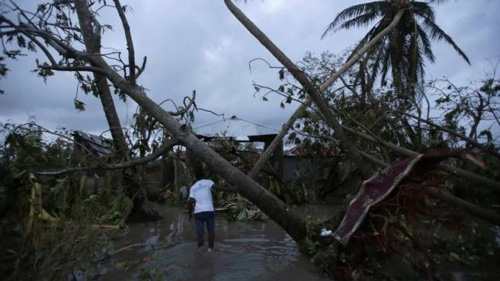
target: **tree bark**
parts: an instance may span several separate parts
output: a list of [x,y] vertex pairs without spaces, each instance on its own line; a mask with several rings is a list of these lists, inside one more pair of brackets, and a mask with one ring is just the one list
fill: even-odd
[[111,134],[113,141],[115,151],[121,159],[125,160],[129,160],[129,151],[121,125],[109,86],[105,77],[99,74],[94,74],[95,81],[99,94],[99,98],[101,102]]
[[[107,82],[106,77],[101,74],[94,72],[94,78],[98,92],[99,97],[111,132],[116,152],[124,160],[129,160],[128,147],[121,127],[121,123],[119,119],[109,86]],[[75,0],[75,8],[80,25],[82,34],[87,52],[94,55],[101,56],[101,42],[100,27],[87,7],[87,1],[83,0]]]
[[[227,161],[195,136],[192,132],[188,131],[187,126],[180,124],[176,119],[148,97],[140,87],[123,78],[109,66],[102,56],[90,56],[85,58],[90,62],[92,66],[99,69],[115,87],[117,87],[154,117],[160,123],[183,145],[214,170],[219,175],[225,179],[236,188],[239,193],[253,203],[268,216],[285,230],[295,241],[299,242],[305,239],[307,233],[304,218],[297,214],[278,198],[270,192],[247,176],[242,172]],[[84,0],[75,0],[78,2]]]
[[[98,92],[113,140],[116,155],[121,160],[130,160],[129,151],[113,99],[106,77],[102,74],[94,72],[94,78]],[[136,177],[135,173],[125,170],[123,174],[124,180],[124,187],[128,197],[132,199],[133,206],[128,219],[137,220],[155,220],[161,218],[155,210],[145,205],[147,198],[147,192],[143,189],[141,184]],[[82,34],[87,52],[96,56],[101,56],[101,29],[99,24],[88,8],[87,1],[83,0],[75,0],[75,8],[80,25]]]

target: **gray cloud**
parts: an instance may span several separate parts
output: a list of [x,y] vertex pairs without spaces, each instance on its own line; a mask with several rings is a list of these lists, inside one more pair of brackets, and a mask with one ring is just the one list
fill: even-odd
[[[182,98],[197,90],[197,106],[225,114],[226,118],[232,115],[278,128],[286,121],[297,105],[292,105],[283,110],[279,106],[282,97],[274,96],[267,103],[261,100],[262,94],[254,96],[253,82],[274,87],[279,85],[277,70],[268,68],[264,63],[255,62],[249,71],[249,61],[260,57],[276,67],[280,65],[241,25],[229,12],[221,1],[177,1],[131,0],[123,2],[132,6],[128,14],[134,38],[137,61],[141,61],[144,56],[148,57],[147,69],[138,82],[148,90],[147,94],[158,103],[170,98],[180,105]],[[18,62],[8,63],[13,70],[6,80],[1,80],[1,88],[8,92],[0,98],[0,123],[9,119],[15,122],[26,122],[28,116],[34,116],[39,123],[52,129],[61,126],[71,129],[99,133],[108,129],[99,100],[92,96],[84,96],[81,92],[78,97],[87,104],[86,112],[77,112],[72,105],[76,92],[76,83],[71,74],[60,73],[49,79],[46,85],[29,70],[34,68],[34,57],[30,56]],[[307,50],[318,54],[326,50],[338,53],[355,44],[367,30],[342,31],[332,34],[320,41],[320,36],[329,23],[341,9],[366,1],[273,0],[269,1],[237,1],[237,5],[295,62],[300,61]],[[500,2],[487,0],[467,1],[449,1],[436,8],[437,23],[447,32],[470,57],[473,65],[469,67],[448,45],[435,44],[436,64],[428,64],[427,73],[433,77],[448,76],[458,82],[483,74],[488,59],[498,60],[499,32],[500,21],[494,12],[499,10]],[[125,51],[123,32],[114,14],[110,11],[101,13],[100,22],[114,25],[113,31],[105,32],[103,44],[107,47]],[[125,104],[116,100],[123,125],[129,125],[137,106],[130,100]],[[212,121],[219,117],[199,111],[196,124]],[[165,102],[165,108],[172,110],[174,106]],[[25,0],[21,4],[33,3]]]

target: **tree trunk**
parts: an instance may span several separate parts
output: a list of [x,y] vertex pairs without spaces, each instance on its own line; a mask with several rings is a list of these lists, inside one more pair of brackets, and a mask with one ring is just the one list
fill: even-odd
[[[356,165],[363,179],[368,179],[374,173],[369,164],[364,161],[359,151],[353,142],[345,133],[340,123],[337,115],[324,98],[321,93],[327,88],[346,71],[367,51],[379,40],[394,28],[402,17],[403,10],[399,11],[395,16],[391,24],[387,27],[357,53],[338,71],[323,84],[318,88],[303,71],[298,68],[260,29],[233,4],[231,0],[224,0],[225,4],[231,12],[259,42],[271,52],[277,60],[281,62],[298,82],[302,85],[304,90],[309,96],[304,105],[300,106],[291,118],[297,118],[302,111],[306,109],[310,99],[316,104],[325,122],[334,129],[334,137],[339,140],[342,147]],[[294,123],[289,120],[278,136],[283,137],[290,128],[289,125]],[[253,177],[261,166],[257,166],[250,172]],[[272,149],[278,143],[272,143],[268,149]],[[266,161],[260,160],[257,164],[262,165]],[[270,157],[270,152],[263,155],[265,157]],[[275,141],[280,141],[276,137]]]
[[[155,118],[182,144],[194,153],[217,173],[237,188],[238,192],[253,203],[283,228],[295,241],[299,242],[306,238],[307,232],[304,218],[295,213],[285,204],[274,195],[247,176],[202,142],[175,119],[157,104],[147,97],[140,87],[123,78],[108,65],[101,55],[86,57],[92,66],[100,69],[115,87],[119,88]],[[357,155],[361,158],[356,148],[344,134],[332,111],[325,110],[326,103],[320,104],[325,101],[320,96],[313,84],[308,80],[307,76],[297,68],[283,54],[290,72],[303,84],[305,89],[312,93],[311,96],[318,106],[322,106],[322,111],[326,111],[328,119],[335,129],[336,133],[342,140],[342,145],[349,153],[353,153],[353,159]],[[75,0],[83,34],[92,32],[91,15],[83,0]],[[371,169],[361,165],[366,163],[355,161],[363,170],[363,176],[368,178],[371,174]],[[88,42],[87,38],[83,38]]]
[[196,137],[192,132],[188,131],[187,126],[181,124],[172,116],[146,95],[140,87],[131,83],[122,77],[109,66],[101,56],[93,56],[88,59],[94,67],[97,67],[106,73],[107,78],[117,87],[125,93],[131,98],[140,106],[149,113],[170,132],[172,136],[176,137],[180,143],[197,156],[197,158],[204,162],[214,170],[219,175],[225,179],[236,188],[239,193],[253,203],[274,221],[282,227],[297,242],[302,241],[307,235],[304,218],[297,214],[273,194],[247,176],[241,171],[235,167]]
[[119,119],[109,86],[105,77],[99,74],[94,74],[94,77],[100,99],[112,137],[115,151],[119,156],[121,158],[125,160],[129,160],[129,152],[125,137],[122,130],[121,123]]
[[[108,85],[106,76],[99,73],[94,73],[94,77],[99,96],[112,136],[116,155],[121,160],[129,160],[129,151],[113,99],[109,85]],[[133,202],[133,206],[128,218],[134,220],[153,220],[161,218],[156,211],[146,205],[147,196],[146,192],[138,181],[134,172],[125,169],[123,175],[124,179],[123,184],[128,196]],[[101,56],[101,43],[100,27],[97,21],[90,12],[88,8],[85,0],[75,1],[75,7],[78,17],[84,42],[88,53],[93,54],[97,56]]]

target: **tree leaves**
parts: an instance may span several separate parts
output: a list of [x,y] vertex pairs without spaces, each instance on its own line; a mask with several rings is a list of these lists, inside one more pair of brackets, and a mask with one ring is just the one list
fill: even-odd
[[47,82],[47,78],[54,75],[55,74],[53,70],[51,68],[50,70],[50,65],[46,62],[39,64],[38,58],[36,61],[38,66],[38,68],[32,71],[38,73],[36,74],[42,78],[45,84]]
[[74,98],[74,103],[75,109],[82,112],[85,111],[86,104],[83,102],[79,100],[75,99]]
[[455,50],[466,62],[470,64],[469,59],[450,37],[435,22],[435,16],[430,4],[440,4],[447,1],[408,1],[400,0],[388,1],[384,0],[355,5],[340,12],[330,24],[322,36],[323,39],[327,33],[342,29],[365,26],[379,19],[363,38],[352,52],[351,57],[369,41],[380,33],[392,20],[395,14],[401,9],[405,10],[402,18],[396,28],[382,39],[367,55],[366,59],[375,58],[376,63],[371,66],[372,82],[380,74],[382,84],[389,75],[397,91],[396,96],[402,103],[406,100],[410,101],[416,98],[418,85],[424,80],[424,57],[428,59],[431,63],[434,62],[434,55],[431,48],[430,40],[444,41],[452,46]]

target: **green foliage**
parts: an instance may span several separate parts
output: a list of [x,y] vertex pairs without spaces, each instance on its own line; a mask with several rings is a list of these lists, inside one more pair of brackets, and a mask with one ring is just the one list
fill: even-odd
[[387,1],[383,0],[365,3],[352,6],[340,12],[330,24],[322,37],[328,33],[340,29],[350,29],[369,25],[377,19],[376,23],[360,41],[349,58],[353,57],[356,53],[391,23],[398,12],[403,11],[402,17],[394,29],[387,34],[370,50],[366,56],[371,62],[368,70],[364,69],[359,75],[365,75],[369,72],[368,86],[373,84],[381,73],[380,82],[385,83],[390,73],[398,98],[404,102],[405,99],[412,100],[416,97],[417,87],[424,79],[424,58],[433,63],[435,58],[431,46],[431,40],[442,41],[449,44],[466,62],[470,64],[468,57],[456,44],[449,35],[444,32],[435,22],[435,16],[431,4],[439,4],[445,1],[409,1],[403,0]]
[[[85,186],[86,176],[78,174],[55,177],[44,176],[37,173],[42,170],[68,168],[72,159],[72,146],[62,132],[59,138],[49,142],[44,141],[41,127],[32,122],[22,126],[4,123],[3,132],[6,136],[5,145],[1,147],[0,170],[2,174],[0,181],[0,234],[2,238],[0,245],[0,274],[9,280],[17,279],[62,280],[74,269],[84,269],[92,259],[107,242],[106,234],[100,229],[99,225],[123,225],[125,216],[131,207],[131,200],[121,192],[111,196],[113,179],[108,179],[107,186],[97,193],[90,193]],[[108,177],[118,176],[109,172]]]
[[[9,69],[4,62],[4,59],[6,59],[2,56],[0,56],[0,80],[5,78],[6,77],[9,70]],[[4,92],[1,88],[0,90],[0,94],[4,94]]]
[[227,219],[231,221],[242,221],[263,220],[266,216],[253,204],[237,194],[228,194],[221,192],[215,196],[216,200],[214,202],[216,209],[223,211]]
[[[358,73],[363,71],[363,63],[372,63],[365,61],[351,69],[332,89],[328,89],[323,93],[334,111],[339,115],[344,126],[355,131],[350,136],[360,150],[387,163],[393,163],[406,156],[377,142],[381,141],[422,153],[439,150],[476,148],[477,156],[484,165],[456,159],[446,164],[473,172],[490,179],[500,180],[498,169],[492,168],[499,166],[499,142],[494,133],[500,129],[498,95],[500,87],[494,71],[482,81],[464,86],[456,86],[446,79],[431,82],[421,89],[422,99],[409,103],[402,102],[394,93],[394,85],[388,85],[376,88],[366,86],[367,81]],[[494,247],[495,228],[468,216],[454,207],[428,197],[424,192],[417,192],[407,187],[400,187],[401,192],[370,213],[357,233],[346,248],[322,245],[317,228],[308,231],[308,237],[300,245],[301,251],[312,256],[312,260],[335,280],[350,280],[355,275],[367,280],[421,280],[422,276],[435,274],[446,275],[436,266],[441,263],[446,268],[466,266],[473,272],[490,257],[498,257],[497,250],[487,252]],[[342,148],[336,149],[338,139],[313,104],[296,123],[287,140],[296,145],[293,152],[319,159],[333,151],[329,158],[336,157],[337,161],[318,165],[325,169],[326,176],[317,177],[313,184],[298,178],[296,185],[316,186],[324,179],[334,194],[341,194],[348,201],[357,191],[359,180],[349,163],[349,155],[344,154]],[[498,195],[490,190],[471,185],[469,181],[440,172],[424,177],[428,184],[446,189],[456,196],[488,209],[500,202]],[[308,54],[304,57],[302,69],[320,84],[333,72],[339,60],[332,55],[324,54],[318,57]],[[287,89],[292,89],[291,99],[304,100],[298,87],[288,83],[281,86],[279,90],[286,93]],[[429,118],[431,106],[445,112],[439,117]],[[327,229],[335,229],[341,220],[332,223]],[[430,102],[429,95],[434,95],[435,105]],[[367,141],[368,137],[375,141]]]
[[165,279],[164,273],[163,272],[160,268],[152,267],[141,267],[137,275],[137,280],[142,281],[160,281]]
[[321,227],[327,227],[329,226],[321,225],[315,218],[308,216],[306,219],[306,223],[307,235],[306,239],[299,244],[299,250],[304,253],[314,258],[317,258],[317,254],[321,251],[319,250],[321,245],[319,241],[319,235],[321,231]]

